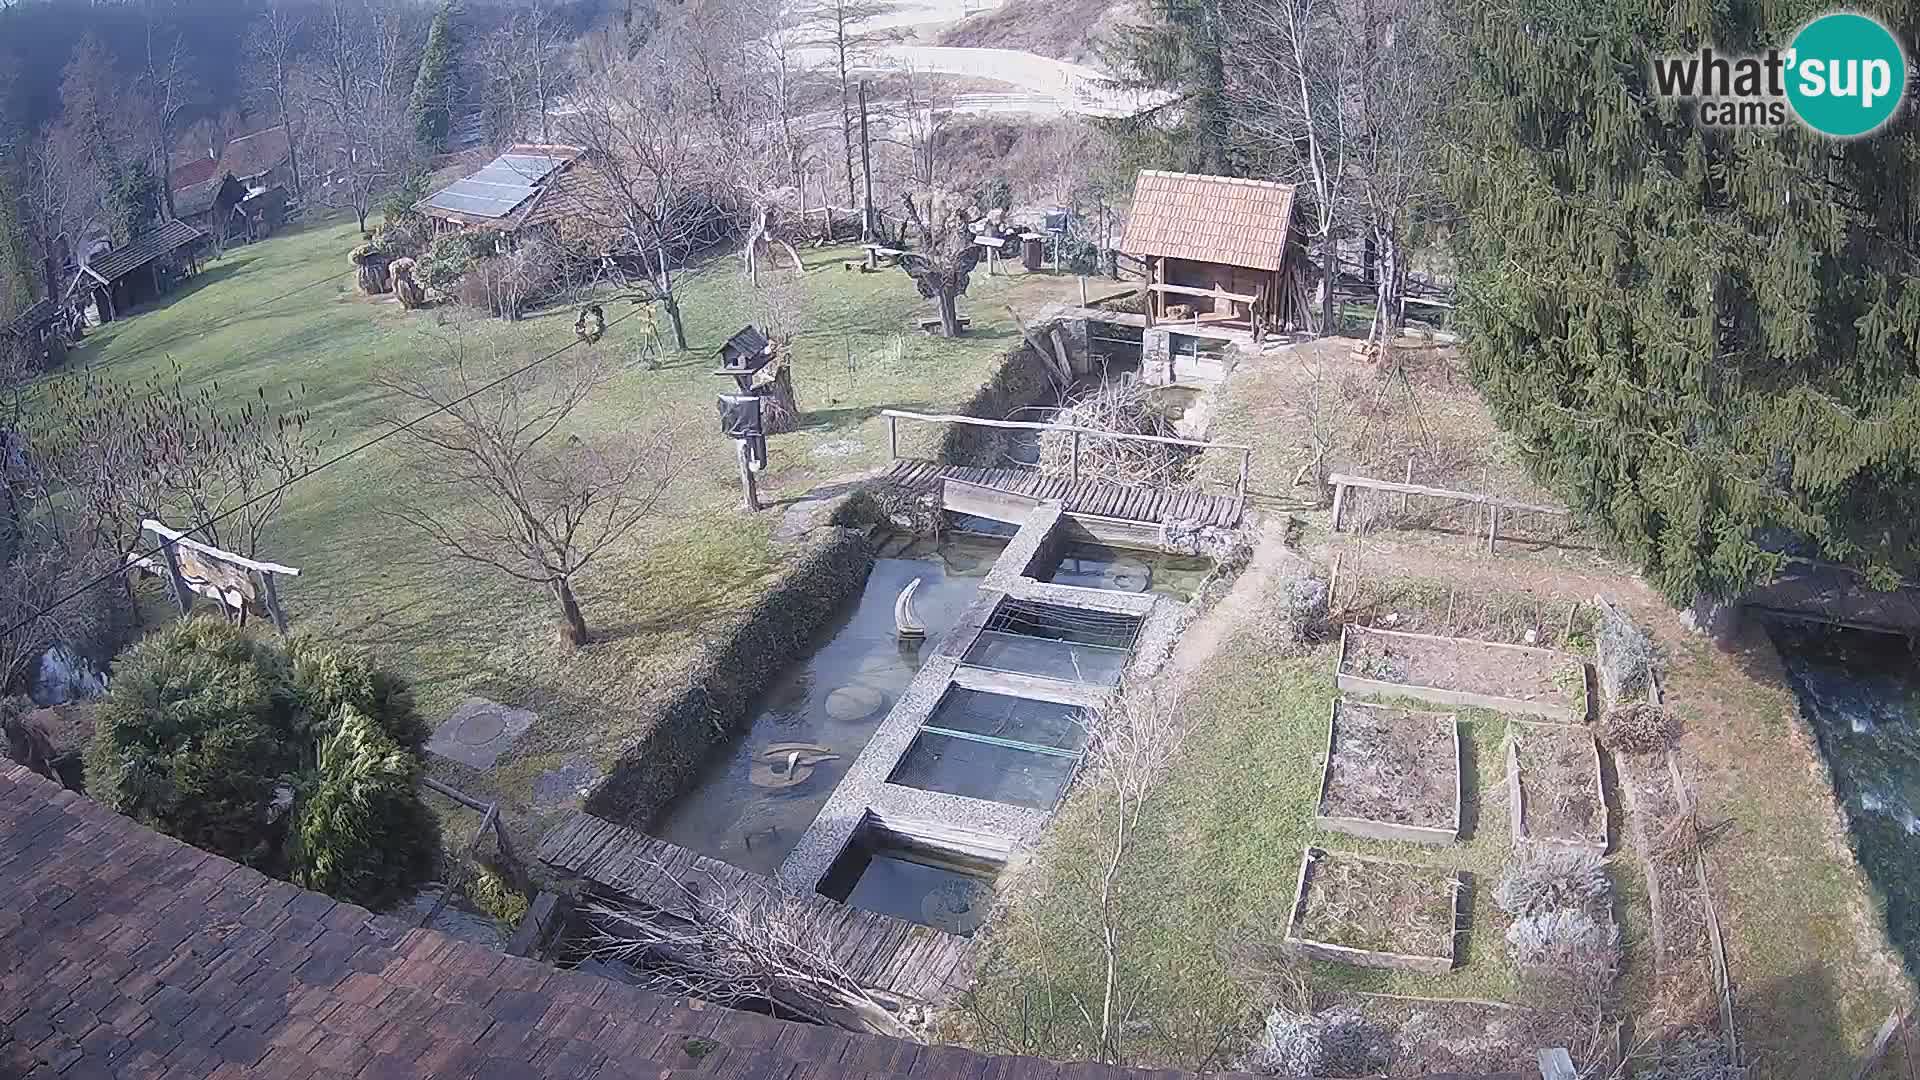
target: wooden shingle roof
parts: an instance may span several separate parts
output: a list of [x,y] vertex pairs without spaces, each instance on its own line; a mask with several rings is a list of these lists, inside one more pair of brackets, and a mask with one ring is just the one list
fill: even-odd
[[1132,205],[1120,251],[1139,257],[1168,257],[1264,270],[1279,270],[1284,260],[1293,201],[1294,186],[1275,182],[1143,169],[1137,176]]

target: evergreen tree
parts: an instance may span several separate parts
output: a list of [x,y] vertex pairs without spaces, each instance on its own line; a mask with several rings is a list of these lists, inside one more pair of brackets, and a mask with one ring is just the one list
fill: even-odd
[[153,227],[159,221],[162,193],[160,183],[144,159],[131,159],[119,168],[107,195],[107,211],[114,243],[121,244]]
[[1102,126],[1122,142],[1127,156],[1143,167],[1167,167],[1187,171],[1244,176],[1244,166],[1227,135],[1229,124],[1227,81],[1228,21],[1222,0],[1149,0],[1144,21],[1118,29],[1103,58],[1118,72],[1121,86],[1142,91],[1160,91],[1173,95],[1168,104],[1135,117],[1100,122]]
[[455,96],[460,43],[454,20],[458,14],[450,3],[438,11],[432,21],[412,94],[410,113],[418,141],[432,153],[444,152],[447,148],[452,119],[450,105]]
[[39,271],[30,253],[25,229],[21,227],[20,204],[10,176],[4,167],[0,167],[0,322],[4,322],[34,301]]
[[[1825,557],[1868,570],[1879,583],[1911,567],[1920,508],[1920,288],[1912,285],[1920,247],[1914,110],[1904,108],[1874,137],[1837,143],[1793,123],[1778,129],[1717,130],[1696,124],[1691,110],[1657,96],[1650,59],[1711,46],[1724,56],[1788,46],[1798,27],[1820,10],[1809,1],[1742,0],[1658,10],[1636,0],[1524,0],[1518,5],[1468,0],[1463,11],[1468,72],[1453,189],[1466,216],[1458,252],[1472,374],[1502,422],[1515,433],[1539,477],[1600,523],[1673,601],[1733,594],[1773,574],[1786,552]],[[1906,3],[1865,3],[1902,40],[1913,40],[1917,15]]]

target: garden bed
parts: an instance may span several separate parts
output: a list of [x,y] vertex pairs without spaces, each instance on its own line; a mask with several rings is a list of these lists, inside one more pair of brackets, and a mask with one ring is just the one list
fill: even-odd
[[1286,938],[1287,947],[1299,955],[1356,966],[1442,975],[1453,968],[1461,876],[1457,871],[1337,853],[1309,846],[1304,853]]
[[1449,844],[1458,838],[1461,803],[1460,755],[1457,717],[1453,713],[1425,712],[1340,699],[1331,704],[1327,748],[1315,824],[1325,829],[1366,838],[1428,844]]
[[1507,728],[1506,767],[1509,785],[1513,836],[1516,840],[1589,848],[1604,854],[1608,846],[1607,814],[1597,743],[1585,727],[1512,721]]
[[1357,694],[1409,697],[1442,705],[1481,707],[1512,714],[1538,716],[1570,723],[1585,722],[1588,710],[1586,664],[1576,656],[1547,649],[1348,625],[1343,628],[1335,679],[1341,690]]

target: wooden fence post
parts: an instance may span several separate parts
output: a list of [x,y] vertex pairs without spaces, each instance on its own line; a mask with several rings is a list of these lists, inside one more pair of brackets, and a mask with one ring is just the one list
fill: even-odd
[[1080,473],[1080,463],[1081,433],[1077,430],[1071,434],[1070,463],[1070,488],[1078,485]]
[[888,439],[890,459],[897,461],[899,457],[898,440],[898,417],[888,415]]
[[1246,498],[1249,479],[1251,449],[1242,450],[1242,455],[1238,475],[1236,490],[1237,497],[1243,500]]
[[[1409,453],[1405,473],[1405,483],[1411,486],[1414,466],[1414,455]],[[1403,517],[1408,513],[1410,495],[1403,491],[1400,503],[1400,512]]]
[[1347,488],[1344,483],[1336,484],[1332,510],[1331,532],[1340,532],[1342,512]]
[[262,582],[265,604],[277,631],[283,638],[289,636],[289,628],[288,621],[278,599],[274,573],[260,572]]
[[161,548],[169,573],[170,585],[180,612],[184,616],[190,614],[192,605],[192,594],[181,571],[177,553],[176,541],[167,538],[162,544]]
[[1488,554],[1494,554],[1496,547],[1496,543],[1499,526],[1501,507],[1497,504],[1489,504],[1489,528],[1487,546]]
[[762,509],[757,497],[756,482],[750,464],[751,452],[748,448],[748,439],[736,439],[737,455],[741,480],[743,488],[743,503],[746,510],[756,512]]

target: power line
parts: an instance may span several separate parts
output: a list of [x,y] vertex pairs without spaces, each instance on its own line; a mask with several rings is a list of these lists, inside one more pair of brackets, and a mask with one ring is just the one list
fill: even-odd
[[[578,337],[566,344],[461,396],[435,407],[403,424],[392,427],[318,464],[301,474],[256,495],[195,526],[181,531],[182,538],[198,533],[257,503],[280,493],[323,470],[360,453],[431,418],[524,374],[580,344],[584,339]],[[88,581],[0,632],[0,637],[9,637],[94,588],[113,580],[125,572],[136,556],[130,555],[123,558],[119,567]],[[604,330],[610,330],[645,309],[637,307],[605,324]],[[150,559],[163,552],[167,545],[162,544],[141,553],[138,558]]]

